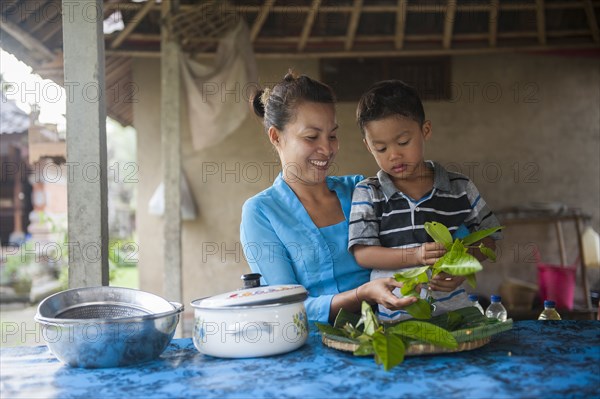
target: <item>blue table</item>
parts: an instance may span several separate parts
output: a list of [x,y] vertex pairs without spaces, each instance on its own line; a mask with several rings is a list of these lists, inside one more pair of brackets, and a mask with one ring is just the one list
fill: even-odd
[[525,321],[515,323],[513,330],[495,336],[490,344],[476,350],[446,355],[411,357],[390,372],[385,372],[370,358],[361,358],[326,347],[320,341],[320,336],[313,329],[306,345],[294,352],[274,357],[254,359],[219,359],[202,355],[196,351],[190,338],[174,340],[159,359],[139,366],[96,370],[70,368],[59,363],[45,346],[7,348],[0,350],[1,368],[0,396],[4,399],[20,397],[29,398],[132,398],[281,397],[318,398],[376,397],[383,398],[410,397],[429,398],[436,397],[481,398],[504,397],[597,397],[600,391],[600,321],[571,321],[549,322]]

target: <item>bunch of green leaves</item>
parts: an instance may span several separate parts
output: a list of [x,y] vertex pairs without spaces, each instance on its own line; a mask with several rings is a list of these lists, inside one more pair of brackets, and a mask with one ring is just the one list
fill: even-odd
[[362,302],[361,316],[341,309],[337,316],[333,326],[326,324],[316,323],[321,333],[325,336],[334,336],[334,341],[351,344],[355,347],[354,356],[368,356],[373,355],[377,364],[382,364],[385,370],[389,370],[403,362],[406,351],[409,346],[416,343],[428,343],[451,350],[457,348],[459,343],[482,339],[511,329],[513,324],[511,318],[504,322],[482,315],[479,310],[473,307],[467,307],[436,316],[427,322],[415,320],[406,320],[391,324],[380,325],[368,302]]
[[449,331],[430,323],[414,320],[409,320],[385,327],[380,324],[370,305],[365,301],[362,305],[360,318],[356,319],[357,316],[341,309],[333,325],[316,323],[321,333],[328,335],[334,335],[338,341],[346,342],[359,345],[353,353],[358,356],[364,356],[373,355],[377,364],[382,364],[386,371],[403,362],[406,348],[413,341],[427,342],[444,348],[455,349],[458,345],[456,340]]
[[[478,245],[471,245],[491,235],[502,228],[501,226],[474,232],[461,239],[453,239],[451,234],[447,227],[437,222],[427,222],[424,226],[427,233],[438,243],[443,244],[447,252],[433,265],[413,268],[395,274],[395,279],[403,284],[401,290],[402,296],[410,296],[419,297],[416,287],[421,284],[427,284],[429,280],[428,272],[431,268],[431,276],[433,277],[442,272],[455,276],[464,276],[472,287],[476,286],[475,273],[482,270],[482,265],[476,257],[468,253],[469,248],[479,250],[483,255],[492,260],[497,260],[494,251],[482,243]],[[424,299],[420,298],[415,302],[404,309],[416,319],[430,319],[432,298]]]

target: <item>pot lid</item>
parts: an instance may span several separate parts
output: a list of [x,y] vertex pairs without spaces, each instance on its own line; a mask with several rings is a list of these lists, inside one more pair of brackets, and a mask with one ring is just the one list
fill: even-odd
[[192,307],[199,308],[210,309],[239,307],[272,305],[279,305],[291,303],[303,302],[308,296],[306,289],[301,285],[274,285],[272,286],[262,286],[238,290],[214,296],[196,300],[191,303]]

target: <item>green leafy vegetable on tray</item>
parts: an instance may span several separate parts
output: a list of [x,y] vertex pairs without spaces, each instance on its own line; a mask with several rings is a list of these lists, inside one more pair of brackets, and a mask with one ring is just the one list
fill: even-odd
[[501,322],[496,319],[488,318],[481,314],[478,309],[471,307],[464,308],[431,318],[428,322],[417,320],[407,320],[396,323],[383,325],[379,323],[371,307],[367,302],[363,302],[360,316],[341,309],[333,325],[316,323],[319,330],[324,337],[334,338],[338,342],[350,344],[354,349],[354,356],[368,356],[373,355],[377,364],[382,364],[386,372],[404,361],[405,351],[412,345],[426,343],[451,350],[456,349],[460,343],[469,342],[483,339],[512,328],[512,320]]
[[[489,259],[495,261],[496,257],[494,251],[481,243],[475,246],[471,245],[503,228],[500,226],[474,232],[461,239],[452,239],[452,235],[446,226],[437,222],[428,222],[423,225],[427,233],[438,243],[443,244],[447,251],[434,265],[413,268],[394,274],[396,280],[403,283],[401,290],[403,296],[420,296],[416,289],[419,284],[423,284],[429,281],[428,272],[431,268],[432,277],[442,272],[456,276],[464,276],[472,287],[476,286],[475,273],[483,269],[478,259],[468,253],[468,249],[476,249]],[[405,309],[413,318],[424,320],[431,318],[431,301],[420,298]]]

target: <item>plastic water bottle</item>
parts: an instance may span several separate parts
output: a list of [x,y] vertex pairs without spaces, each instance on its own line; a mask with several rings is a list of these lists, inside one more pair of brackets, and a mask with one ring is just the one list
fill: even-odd
[[486,317],[491,318],[495,318],[502,322],[506,321],[507,317],[507,312],[505,308],[501,302],[501,296],[497,295],[491,295],[491,304],[487,308],[485,312]]
[[478,296],[473,294],[469,294],[471,295],[468,295],[468,299],[472,306],[476,308],[480,311],[482,315],[485,313],[484,310],[478,301]]
[[544,309],[540,315],[539,314],[538,320],[561,320],[561,318],[558,312],[556,311],[555,306],[555,302],[550,300],[545,300],[544,303]]

